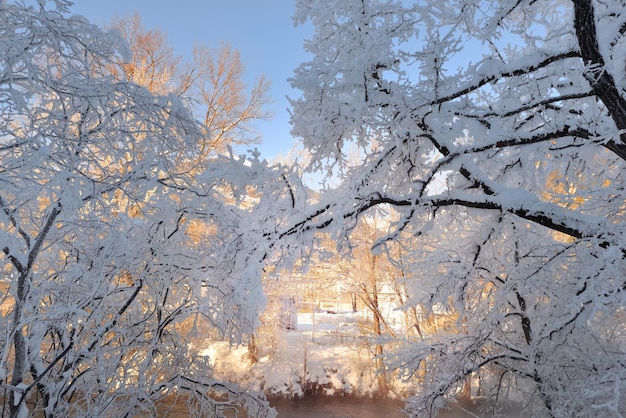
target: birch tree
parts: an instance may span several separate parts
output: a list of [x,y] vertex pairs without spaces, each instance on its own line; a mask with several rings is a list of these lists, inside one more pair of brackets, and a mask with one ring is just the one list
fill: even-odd
[[[412,305],[455,314],[461,334],[407,340],[404,348],[388,361],[404,372],[407,379],[417,376],[418,392],[408,409],[417,415],[432,416],[461,390],[468,377],[480,378],[490,404],[502,405],[508,393],[517,392],[534,416],[623,416],[626,412],[626,338],[620,324],[624,321],[624,169],[626,154],[625,34],[626,16],[623,2],[586,0],[557,1],[491,1],[463,0],[410,2],[363,0],[300,0],[295,15],[295,22],[312,21],[315,31],[304,47],[313,57],[296,69],[292,83],[303,95],[293,101],[292,129],[312,155],[311,171],[322,171],[342,182],[283,231],[283,236],[307,236],[302,232],[323,229],[333,232],[338,242],[346,242],[364,213],[388,204],[403,215],[374,243],[373,251],[383,251],[393,239],[412,251]],[[345,150],[356,144],[363,151],[362,164],[350,167]]]
[[[69,1],[59,0],[52,2],[1,2],[0,61],[0,260],[3,287],[1,325],[0,380],[6,397],[3,401],[3,416],[156,416],[169,396],[185,405],[193,416],[219,416],[240,406],[255,416],[274,416],[263,397],[213,379],[210,362],[191,341],[188,327],[208,326],[235,343],[255,331],[264,301],[260,283],[264,234],[251,219],[265,199],[280,205],[280,198],[271,197],[273,178],[282,185],[287,177],[254,156],[249,158],[224,155],[206,161],[203,147],[207,129],[175,94],[157,95],[131,81],[117,79],[103,70],[121,59],[126,48],[121,37],[105,32],[80,17],[69,17]],[[257,190],[257,199],[242,204],[251,189]],[[201,224],[210,237],[199,235],[193,225]]]

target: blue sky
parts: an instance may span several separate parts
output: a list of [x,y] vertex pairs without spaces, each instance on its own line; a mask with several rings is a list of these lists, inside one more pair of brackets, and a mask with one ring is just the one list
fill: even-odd
[[216,48],[222,40],[238,50],[246,67],[246,82],[251,85],[262,73],[272,82],[270,93],[273,102],[268,108],[273,114],[271,121],[258,123],[256,127],[262,136],[263,144],[258,146],[263,157],[270,158],[280,153],[287,153],[293,141],[289,133],[290,128],[286,96],[295,97],[298,91],[293,91],[287,81],[297,66],[308,58],[303,49],[303,40],[311,34],[310,26],[295,27],[291,18],[295,5],[293,1],[283,0],[111,0],[104,1],[90,0],[76,0],[70,12],[84,16],[92,22],[101,25],[108,23],[114,16],[125,16],[137,11],[146,27],[152,28],[157,27],[167,32],[170,43],[178,54],[190,56],[195,41]]

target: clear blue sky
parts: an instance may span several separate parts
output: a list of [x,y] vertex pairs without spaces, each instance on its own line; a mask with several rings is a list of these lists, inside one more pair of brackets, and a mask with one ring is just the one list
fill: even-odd
[[190,56],[195,41],[200,42],[212,47],[217,47],[220,41],[225,41],[238,50],[246,67],[246,83],[251,84],[263,73],[271,82],[270,96],[274,102],[268,108],[274,114],[270,122],[259,122],[256,126],[262,136],[263,144],[259,146],[263,157],[269,158],[288,151],[293,141],[289,133],[290,128],[286,95],[293,97],[298,93],[291,89],[287,79],[293,75],[293,70],[308,57],[303,51],[303,40],[310,37],[311,29],[308,25],[295,27],[291,18],[295,7],[294,2],[290,0],[91,0],[76,0],[70,12],[84,16],[92,22],[102,26],[116,16],[125,16],[137,11],[146,27],[151,28],[157,27],[166,32],[173,47],[178,54]]

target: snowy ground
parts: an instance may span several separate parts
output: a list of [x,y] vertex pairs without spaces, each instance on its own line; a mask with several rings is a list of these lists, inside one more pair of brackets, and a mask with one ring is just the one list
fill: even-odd
[[376,392],[376,379],[374,366],[367,342],[360,334],[355,324],[361,313],[337,313],[298,313],[296,330],[278,332],[274,345],[274,350],[265,350],[257,364],[251,367],[245,347],[231,348],[226,344],[214,344],[202,352],[211,358],[218,376],[252,389],[263,390],[267,395],[282,396],[302,396],[305,391],[321,394],[352,394],[364,396],[373,396]]

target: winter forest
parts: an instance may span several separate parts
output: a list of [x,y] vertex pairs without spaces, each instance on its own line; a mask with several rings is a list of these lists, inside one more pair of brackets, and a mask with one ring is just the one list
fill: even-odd
[[139,15],[118,19],[104,29],[73,13],[69,0],[0,0],[0,397],[3,417],[134,417],[173,416],[175,406],[196,417],[275,417],[272,398],[328,395],[401,399],[407,416],[433,417],[458,399],[474,399],[488,416],[496,416],[513,403],[531,417],[626,417],[626,155],[626,4],[621,0],[296,0],[295,24],[313,24],[313,36],[302,45],[311,59],[294,69],[290,83],[300,94],[289,101],[295,156],[270,162],[255,149],[254,121],[266,118],[267,80],[243,84],[244,64],[234,48],[195,46],[193,60],[180,61],[160,30],[142,26]]

